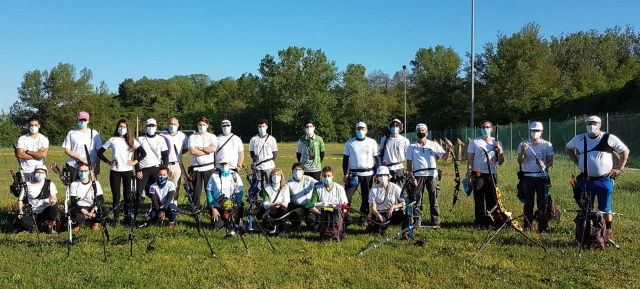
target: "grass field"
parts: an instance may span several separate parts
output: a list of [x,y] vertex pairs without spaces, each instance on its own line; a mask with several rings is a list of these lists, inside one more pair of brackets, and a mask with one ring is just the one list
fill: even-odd
[[[0,195],[2,207],[0,211],[0,288],[277,288],[539,288],[640,288],[640,248],[638,224],[640,214],[638,189],[640,172],[628,169],[616,182],[613,205],[614,211],[624,213],[625,217],[616,217],[614,224],[615,239],[623,250],[584,251],[580,262],[577,257],[578,247],[574,242],[574,213],[563,213],[561,223],[552,223],[549,232],[539,236],[547,248],[547,254],[512,229],[503,230],[474,261],[470,261],[488,232],[473,229],[473,200],[463,194],[451,213],[453,194],[453,164],[440,163],[444,172],[440,202],[443,230],[416,230],[416,238],[427,238],[424,249],[406,241],[394,240],[362,256],[355,256],[359,251],[382,240],[380,236],[362,235],[363,227],[349,226],[347,239],[339,243],[320,243],[315,232],[289,233],[286,239],[270,238],[277,250],[273,252],[264,237],[257,234],[244,237],[251,252],[246,253],[239,238],[225,239],[223,231],[207,231],[217,258],[211,258],[204,238],[198,236],[193,219],[185,215],[179,216],[179,224],[173,229],[153,227],[138,228],[133,250],[133,258],[129,258],[128,227],[110,228],[111,240],[107,245],[108,262],[103,262],[102,233],[84,228],[77,234],[79,242],[71,248],[71,257],[67,260],[66,235],[42,235],[43,253],[39,252],[36,235],[27,233],[13,234],[11,224],[13,218],[7,215],[6,204],[16,200],[7,190],[11,181],[8,170],[17,166],[11,149],[0,149],[0,187],[5,188]],[[551,191],[560,209],[576,209],[568,179],[579,171],[563,155],[559,155],[551,172],[553,183]],[[517,216],[523,208],[515,196],[517,162],[509,158],[501,169],[504,180],[500,184],[507,207]],[[290,143],[279,144],[280,151],[276,166],[283,168],[289,178],[296,145]],[[328,144],[325,164],[336,168],[336,180],[341,180],[341,160],[343,144]],[[60,148],[52,148],[46,165],[56,161],[63,164],[66,158]],[[109,204],[108,168],[103,166],[103,172],[99,177]],[[64,188],[57,177],[51,176],[60,191],[59,200],[64,200]],[[147,246],[153,239],[155,250],[147,253]],[[187,199],[181,196],[180,205],[186,207]],[[392,228],[391,234],[401,229]]]

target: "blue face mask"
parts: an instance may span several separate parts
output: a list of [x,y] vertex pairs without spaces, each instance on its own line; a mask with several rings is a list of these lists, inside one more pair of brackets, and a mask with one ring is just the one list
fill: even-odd
[[198,126],[198,131],[201,133],[207,132],[206,131],[208,127],[209,126],[203,125],[205,126]]
[[163,177],[159,177],[158,179],[160,184],[163,184],[167,182],[168,178],[169,177],[165,176]]
[[230,129],[232,128],[228,127],[222,127],[222,133],[226,135],[226,134],[230,133]]
[[170,133],[171,132],[176,132],[178,128],[178,126],[176,125],[169,125],[168,129]]
[[78,128],[83,129],[87,127],[87,122],[83,121],[78,121],[77,126],[78,124]]
[[263,135],[264,134],[266,133],[266,128],[264,127],[258,127],[258,130],[259,134]]
[[399,132],[399,128],[395,127],[392,127],[390,130],[392,134],[398,134]]
[[35,174],[34,175],[34,179],[38,182],[45,180],[46,176],[45,174],[37,173]]
[[87,179],[89,176],[89,172],[79,172],[79,178],[82,180]]
[[303,175],[303,171],[301,170],[293,170],[293,175],[294,179],[299,180]]
[[356,133],[356,135],[358,139],[362,139],[366,137],[366,132],[363,130],[357,130]]
[[324,178],[323,179],[323,183],[326,185],[330,185],[332,182],[332,177],[326,177]]
[[482,128],[481,130],[481,134],[484,136],[489,136],[491,133],[492,129],[490,128]]
[[127,129],[125,128],[118,128],[117,131],[119,135],[125,135],[127,133]]

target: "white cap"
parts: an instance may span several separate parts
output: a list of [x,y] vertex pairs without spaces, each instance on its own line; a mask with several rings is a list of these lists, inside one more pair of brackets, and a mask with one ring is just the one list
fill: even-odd
[[157,126],[157,123],[155,119],[151,118],[146,121],[146,126],[148,126],[152,124],[153,125]]
[[532,122],[530,126],[530,130],[543,130],[543,126],[541,122]]
[[218,163],[218,164],[229,163],[229,161],[228,161],[226,156],[222,155],[219,160]]
[[227,125],[231,125],[231,122],[228,120],[223,120],[221,124],[222,126]]
[[384,174],[388,175],[390,174],[389,169],[387,166],[379,166],[377,170],[377,175],[384,175]]
[[415,130],[417,131],[418,129],[423,128],[428,131],[427,125],[423,123],[419,123],[418,126],[417,124]]
[[594,122],[601,123],[601,119],[597,116],[590,116],[585,119],[585,123],[590,122]]
[[355,127],[357,128],[364,127],[362,128],[367,128],[367,127],[366,123],[362,122],[358,122]]
[[37,165],[34,170],[34,172],[35,174],[35,171],[40,170],[45,170],[43,171],[48,172],[48,170],[46,166],[44,165]]

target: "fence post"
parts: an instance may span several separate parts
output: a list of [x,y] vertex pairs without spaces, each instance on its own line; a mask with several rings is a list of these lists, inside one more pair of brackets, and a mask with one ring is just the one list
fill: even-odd
[[548,133],[548,141],[551,142],[551,118],[549,118]]
[[574,136],[577,135],[577,129],[576,131],[577,127],[577,116],[574,116]]
[[513,145],[513,135],[512,122],[510,122],[510,150],[509,159],[512,159]]
[[607,122],[606,127],[606,131],[609,132],[609,114],[607,111],[606,116],[606,124]]

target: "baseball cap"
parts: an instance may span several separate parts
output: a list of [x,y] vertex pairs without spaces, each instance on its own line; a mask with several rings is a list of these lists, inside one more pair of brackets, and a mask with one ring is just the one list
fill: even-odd
[[80,111],[82,112],[79,112],[77,119],[80,120],[80,119],[84,119],[89,120],[89,113],[85,111]]
[[377,170],[377,175],[384,175],[384,174],[388,175],[390,174],[389,169],[387,166],[379,166]]
[[416,131],[421,128],[423,128],[428,131],[427,125],[423,123],[418,123],[420,124],[416,125]]
[[590,122],[594,122],[601,123],[601,119],[597,116],[590,116],[585,119],[585,123]]
[[34,170],[34,172],[35,174],[35,171],[40,170],[45,170],[43,171],[48,172],[48,170],[46,166],[44,165],[37,165]]
[[146,126],[153,125],[157,126],[157,123],[155,119],[151,118],[146,121]]
[[224,156],[221,156],[218,163],[221,164],[225,164],[229,163],[228,158],[223,155]]
[[223,120],[221,124],[221,126],[228,125],[230,126],[231,124],[232,123],[228,120]]
[[543,126],[541,122],[532,122],[530,126],[530,130],[543,130]]
[[362,128],[367,128],[367,127],[366,123],[362,122],[358,122],[355,127],[357,128],[364,127]]

